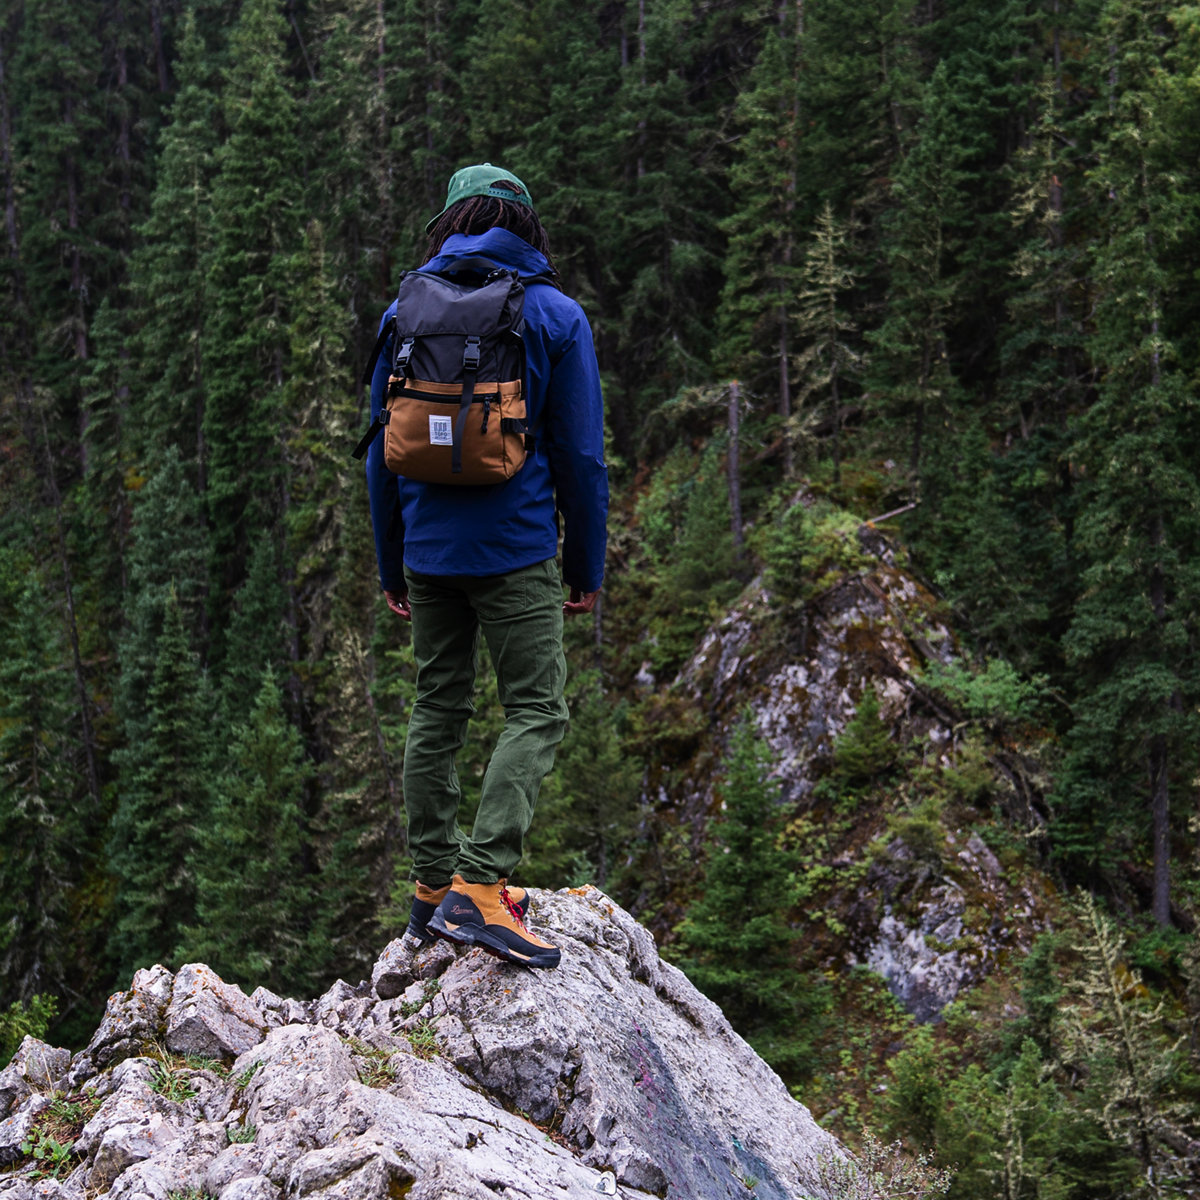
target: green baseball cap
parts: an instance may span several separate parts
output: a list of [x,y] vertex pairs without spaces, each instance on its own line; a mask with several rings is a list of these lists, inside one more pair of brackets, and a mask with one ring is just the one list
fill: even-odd
[[[449,208],[459,201],[473,196],[489,196],[534,206],[528,190],[520,179],[512,173],[488,163],[461,168],[449,180],[446,204],[442,210],[426,224],[426,233],[430,232],[433,226]],[[495,186],[503,183],[510,186]]]

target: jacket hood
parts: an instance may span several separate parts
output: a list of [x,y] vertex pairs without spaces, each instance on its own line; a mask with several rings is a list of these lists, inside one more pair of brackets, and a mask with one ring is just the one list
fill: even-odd
[[517,271],[524,278],[546,273],[550,270],[546,257],[515,233],[496,227],[477,235],[453,234],[445,241],[439,254],[419,270],[438,271],[453,259],[471,255],[479,255],[494,261],[498,266]]

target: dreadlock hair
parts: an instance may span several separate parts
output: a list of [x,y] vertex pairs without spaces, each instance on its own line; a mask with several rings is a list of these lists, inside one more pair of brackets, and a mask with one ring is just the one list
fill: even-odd
[[[454,234],[476,235],[495,227],[504,228],[522,238],[546,258],[555,279],[560,277],[551,252],[547,235],[533,208],[525,203],[510,201],[490,196],[474,196],[458,201],[439,217],[429,233],[425,263],[438,255],[446,239]],[[499,181],[495,186],[508,188],[507,182]]]

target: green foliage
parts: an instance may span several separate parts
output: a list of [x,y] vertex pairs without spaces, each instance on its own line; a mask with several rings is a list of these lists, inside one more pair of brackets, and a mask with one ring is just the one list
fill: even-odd
[[29,1177],[35,1180],[46,1179],[58,1179],[71,1171],[75,1164],[76,1155],[73,1142],[62,1143],[52,1135],[40,1129],[34,1129],[19,1146],[20,1153],[33,1159],[38,1165]]
[[698,635],[736,595],[741,585],[735,573],[729,502],[722,447],[715,439],[699,454],[678,445],[654,473],[646,490],[638,498],[636,512],[641,560],[636,578],[629,580],[644,620],[639,650],[655,673],[674,671],[692,650]]
[[783,504],[773,520],[761,534],[761,551],[766,568],[767,585],[787,609],[798,608],[846,573],[865,569],[873,562],[861,549],[858,538],[861,522],[851,514],[822,500],[792,499]]
[[245,1124],[226,1126],[226,1133],[230,1144],[245,1144],[254,1142],[257,1135],[257,1128],[254,1124],[245,1123]]
[[934,691],[949,700],[971,718],[1002,724],[1029,725],[1035,723],[1044,711],[1048,679],[1043,675],[1024,680],[1013,666],[1001,659],[988,659],[981,672],[972,670],[958,661],[946,664],[934,659],[927,665],[921,680]]
[[67,961],[81,949],[81,932],[72,919],[72,908],[87,871],[86,837],[94,833],[95,814],[87,806],[74,697],[65,667],[68,660],[59,622],[33,565],[5,556],[5,573],[18,566],[27,572],[22,585],[6,579],[0,606],[0,627],[6,648],[0,671],[0,1005],[26,1001],[36,1013],[38,993],[66,994]]
[[167,1099],[179,1103],[188,1100],[197,1094],[197,1090],[189,1076],[178,1070],[172,1068],[167,1062],[160,1060],[152,1063],[152,1077],[149,1085],[152,1090]]
[[7,1064],[25,1037],[29,1036],[42,1040],[57,1013],[57,1001],[53,996],[34,995],[26,1002],[13,1002],[4,1010],[0,1012],[0,1063]]
[[946,1099],[943,1078],[944,1068],[929,1026],[918,1028],[906,1048],[889,1061],[891,1077],[886,1096],[887,1131],[891,1134],[903,1134],[923,1145],[934,1144],[939,1119],[945,1107]]
[[530,834],[522,871],[541,886],[578,886],[589,882],[611,891],[610,877],[620,874],[620,850],[632,840],[637,817],[641,773],[636,759],[629,754],[624,737],[628,706],[605,692],[599,673],[593,670],[574,675],[567,690],[572,719],[556,757],[554,770],[543,785],[538,804],[538,819]]
[[190,646],[181,605],[172,591],[168,597],[146,704],[146,719],[133,726],[142,730],[138,741],[131,743],[121,755],[122,781],[109,833],[109,862],[119,882],[114,904],[116,920],[110,935],[111,950],[125,973],[162,961],[172,962],[182,929],[194,920],[196,899],[194,855],[211,806],[215,747],[210,721],[212,705],[206,682]]
[[303,858],[303,791],[311,773],[299,736],[285,714],[279,688],[269,668],[264,672],[249,720],[235,729],[227,766],[188,865],[195,881],[195,923],[184,926],[175,956],[179,961],[204,961],[233,981],[287,991],[305,987],[314,956],[302,902],[312,883],[305,876]]
[[436,1039],[436,1025],[433,1019],[426,1017],[419,1020],[405,1032],[405,1036],[417,1057],[427,1061],[440,1053]]
[[881,719],[878,696],[873,685],[868,684],[860,699],[854,715],[848,722],[834,744],[832,777],[838,784],[847,786],[870,784],[891,770],[897,760],[897,747],[890,737],[888,725]]
[[788,859],[777,843],[777,789],[768,780],[769,761],[754,728],[752,716],[746,715],[734,730],[722,791],[722,813],[710,826],[702,890],[679,928],[678,961],[695,984],[722,1007],[732,1024],[779,1070],[795,1076],[811,1068],[814,1044],[819,1034],[820,989],[797,975],[792,959],[798,934],[787,918],[790,899],[782,884],[787,877]]

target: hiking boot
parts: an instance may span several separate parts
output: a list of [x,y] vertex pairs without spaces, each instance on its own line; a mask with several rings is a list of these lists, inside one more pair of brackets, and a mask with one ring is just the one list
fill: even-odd
[[427,922],[429,932],[454,943],[479,947],[501,959],[534,967],[552,968],[560,964],[560,950],[529,931],[524,924],[523,913],[503,880],[490,884],[470,884],[456,874],[450,889]]
[[[432,889],[417,881],[408,924],[404,937],[414,939],[417,947],[427,946],[433,942],[434,938],[427,928],[429,920],[450,889],[450,884],[437,889]],[[508,895],[519,911],[522,921],[529,907],[529,894],[525,889],[516,887],[508,889]]]

